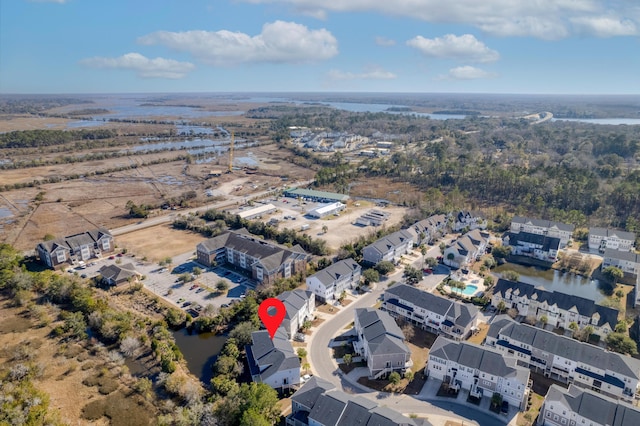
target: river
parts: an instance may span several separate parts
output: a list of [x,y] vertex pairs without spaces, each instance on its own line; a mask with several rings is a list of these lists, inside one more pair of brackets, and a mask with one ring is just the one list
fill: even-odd
[[598,303],[606,297],[599,289],[599,281],[590,279],[576,274],[566,273],[552,269],[542,269],[530,266],[526,266],[510,263],[506,263],[495,268],[493,271],[498,274],[511,270],[517,272],[520,276],[520,281],[526,283],[543,287],[547,290],[552,291],[557,291],[562,293],[574,295],[590,299]]
[[173,332],[174,338],[187,363],[189,371],[200,379],[204,383],[208,385],[213,375],[212,368],[219,354],[227,340],[227,336],[218,335],[211,333],[191,333],[185,328]]

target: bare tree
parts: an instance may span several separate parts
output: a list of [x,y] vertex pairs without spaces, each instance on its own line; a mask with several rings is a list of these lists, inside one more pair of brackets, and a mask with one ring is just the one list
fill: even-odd
[[129,357],[133,356],[140,347],[140,343],[138,339],[130,336],[122,340],[120,347],[120,351],[126,356]]

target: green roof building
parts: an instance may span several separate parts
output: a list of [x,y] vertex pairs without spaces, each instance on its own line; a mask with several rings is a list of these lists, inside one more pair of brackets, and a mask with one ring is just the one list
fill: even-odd
[[348,195],[336,193],[320,191],[306,189],[292,188],[284,191],[284,196],[294,198],[303,198],[318,202],[335,202],[337,201],[345,203],[349,198]]

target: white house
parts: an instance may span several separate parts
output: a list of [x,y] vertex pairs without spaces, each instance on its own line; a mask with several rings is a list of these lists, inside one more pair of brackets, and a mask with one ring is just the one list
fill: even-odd
[[478,229],[486,229],[487,225],[487,221],[483,218],[477,214],[467,211],[459,211],[454,217],[454,222],[452,228],[453,232],[459,232],[465,229],[471,230]]
[[506,315],[501,315],[494,318],[491,324],[485,340],[485,345],[492,347],[506,354],[515,356],[520,364],[548,377],[566,383],[571,383],[582,388],[592,389],[616,399],[633,401],[635,395],[640,389],[640,360],[614,352],[610,352],[602,348],[525,324],[518,323]]
[[551,221],[547,220],[533,219],[517,216],[512,219],[510,231],[514,233],[525,232],[559,238],[560,240],[561,247],[566,246],[572,237],[573,230],[576,229],[574,225]]
[[426,292],[405,284],[399,284],[387,289],[384,294],[382,308],[394,317],[399,317],[415,325],[432,332],[445,335],[456,340],[467,339],[479,323],[478,309],[474,305],[461,303],[430,293]]
[[447,225],[447,219],[445,215],[440,214],[438,215],[433,215],[428,218],[418,221],[405,230],[412,234],[415,246],[432,243],[436,239],[443,235],[446,231]]
[[315,298],[324,304],[328,301],[337,299],[343,291],[359,286],[362,269],[360,265],[351,258],[347,258],[331,265],[306,278],[307,289],[315,294]]
[[372,308],[360,308],[355,310],[354,328],[358,339],[354,344],[355,352],[366,359],[370,378],[378,378],[395,371],[402,373],[412,366],[411,354],[409,349],[404,342],[405,337],[393,318],[388,313]]
[[400,260],[401,256],[410,252],[413,246],[413,236],[407,230],[400,230],[377,240],[377,241],[363,248],[363,261],[374,265],[382,261],[389,261],[395,264]]
[[489,235],[476,229],[467,233],[453,242],[450,246],[445,249],[443,256],[443,262],[447,265],[456,268],[462,268],[469,265],[477,260],[478,257],[485,253],[486,247],[489,239]]
[[426,368],[428,376],[445,382],[455,387],[469,391],[470,395],[479,398],[485,397],[490,398],[496,393],[500,394],[505,401],[523,411],[525,408],[530,388],[529,384],[530,372],[527,368],[519,366],[515,357],[503,354],[493,349],[474,344],[449,340],[443,336],[439,336],[434,343],[429,352],[429,357]]
[[560,239],[555,237],[549,237],[545,235],[530,233],[522,231],[518,233],[507,233],[503,239],[503,245],[512,247],[511,254],[530,257],[537,259],[554,263],[557,258],[560,245]]
[[614,266],[619,268],[625,273],[638,276],[640,273],[640,254],[612,249],[606,249],[603,255],[603,260],[602,267],[603,269],[609,266]]
[[611,249],[628,252],[632,250],[635,242],[635,233],[594,227],[589,229],[589,237],[588,244],[590,250],[597,250],[604,253],[606,249]]
[[533,285],[525,283],[499,279],[494,288],[494,292],[491,301],[492,306],[497,307],[502,301],[507,309],[516,309],[521,316],[534,318],[538,321],[545,317],[549,325],[569,329],[571,324],[575,323],[580,330],[589,325],[593,330],[593,334],[597,334],[603,339],[614,330],[618,321],[619,311],[613,308],[597,304],[590,299],[554,291],[548,291],[543,288],[537,288]]
[[640,411],[637,407],[608,397],[596,392],[570,385],[568,389],[553,383],[549,388],[540,412],[537,423],[538,426],[580,426],[584,425],[595,426],[607,426],[611,425],[622,426],[635,426],[640,425]]
[[315,308],[315,293],[299,289],[291,291],[286,291],[282,293],[277,297],[285,306],[286,310],[286,314],[280,327],[284,329],[290,339],[294,336],[297,331],[301,328],[305,321],[312,319]]
[[275,389],[287,389],[300,383],[300,361],[291,344],[284,329],[280,328],[276,332],[273,339],[270,338],[268,331],[264,330],[257,331],[252,333],[252,344],[246,346],[247,360],[253,382],[264,383]]

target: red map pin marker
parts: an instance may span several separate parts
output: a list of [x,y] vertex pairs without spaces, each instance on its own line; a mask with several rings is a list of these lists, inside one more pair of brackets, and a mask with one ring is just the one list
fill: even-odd
[[275,298],[268,298],[261,303],[258,309],[258,313],[259,317],[267,329],[272,340],[276,332],[283,320],[286,314],[286,309],[283,303],[279,300]]

